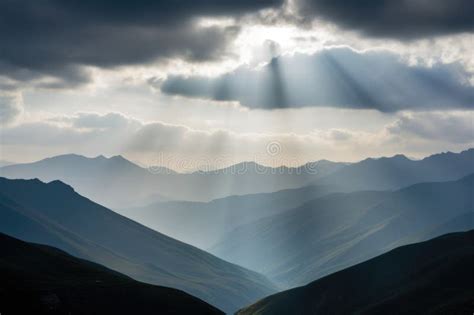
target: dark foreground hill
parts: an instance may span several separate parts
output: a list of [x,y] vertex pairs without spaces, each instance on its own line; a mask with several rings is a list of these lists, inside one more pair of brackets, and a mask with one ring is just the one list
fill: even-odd
[[474,234],[472,230],[468,232],[449,234],[421,243],[401,247],[373,259],[328,276],[302,287],[282,292],[266,298],[238,312],[239,315],[260,314],[282,315],[315,314],[471,314],[474,307]]
[[267,295],[275,292],[275,288],[264,276],[222,260],[210,254],[145,227],[79,195],[69,186],[57,181],[46,184],[38,180],[11,180],[0,178],[0,231],[22,240],[54,246],[75,256],[95,262],[144,282],[179,289],[199,298],[227,312],[232,312]]
[[224,314],[210,305],[198,299],[179,290],[141,283],[121,274],[94,263],[74,257],[53,247],[27,243],[0,233],[0,313],[5,315],[14,314],[161,314]]

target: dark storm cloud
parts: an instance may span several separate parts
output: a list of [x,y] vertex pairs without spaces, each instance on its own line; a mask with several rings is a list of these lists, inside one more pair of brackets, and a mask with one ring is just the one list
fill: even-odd
[[436,64],[430,67],[420,66],[410,66],[400,60],[397,55],[382,51],[359,53],[347,48],[335,48],[321,51],[313,55],[297,55],[274,58],[270,63],[260,69],[239,68],[233,72],[225,74],[215,78],[170,76],[161,85],[162,92],[169,94],[226,101],[237,101],[246,107],[271,109],[278,108],[313,106],[365,109],[374,109],[385,112],[391,112],[407,109],[421,110],[425,109],[474,108],[474,88],[466,82],[468,75],[459,64]]
[[122,65],[141,64],[161,58],[178,57],[193,61],[200,61],[219,58],[225,53],[226,44],[236,36],[238,31],[237,27],[214,27],[198,28],[192,22],[198,17],[208,17],[236,16],[266,8],[280,5],[282,0],[240,1],[219,0],[133,1],[51,0],[38,1],[24,0],[0,0],[0,73],[22,82],[48,76],[59,80],[48,84],[52,87],[60,87],[64,84],[76,85],[86,82],[89,75],[81,66],[86,65],[102,67],[113,67]]
[[468,0],[368,0],[295,0],[299,14],[309,20],[315,17],[333,22],[340,26],[353,30],[358,30],[370,36],[381,37],[390,37],[402,39],[412,39],[421,37],[474,31],[474,20],[472,16],[474,9],[474,1]]

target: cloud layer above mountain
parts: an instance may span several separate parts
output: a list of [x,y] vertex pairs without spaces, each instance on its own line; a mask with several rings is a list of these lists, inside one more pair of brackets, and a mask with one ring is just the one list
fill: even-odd
[[300,54],[274,58],[270,63],[258,69],[242,67],[232,72],[213,78],[199,76],[195,77],[171,76],[162,84],[161,89],[164,93],[225,101],[237,101],[245,107],[268,109],[311,106],[367,109],[374,109],[384,112],[392,112],[407,109],[474,108],[474,87],[467,83],[468,74],[457,64],[435,64],[431,66],[409,65],[391,53],[380,51],[360,53],[347,48],[325,49],[313,55]]

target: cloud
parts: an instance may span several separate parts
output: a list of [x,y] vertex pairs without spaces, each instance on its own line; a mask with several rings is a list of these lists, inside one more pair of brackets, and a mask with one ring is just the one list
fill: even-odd
[[27,122],[2,129],[2,136],[0,140],[2,147],[12,146],[19,147],[23,146],[28,147],[34,147],[38,146],[42,148],[51,147],[59,147],[68,152],[68,147],[73,148],[86,144],[97,135],[97,131],[82,132],[79,130],[72,128],[44,122]]
[[346,130],[340,129],[329,129],[323,133],[325,138],[329,140],[338,141],[346,141],[351,139],[353,135],[352,133]]
[[474,32],[474,19],[471,18],[474,11],[474,2],[470,0],[454,0],[450,1],[440,0],[406,0],[402,1],[392,0],[370,0],[361,2],[356,0],[295,0],[296,11],[307,20],[318,18],[330,21],[344,28],[360,31],[366,35],[377,37],[388,37],[400,39],[411,39],[455,33]]
[[275,58],[264,67],[256,69],[241,67],[232,72],[214,78],[197,76],[193,77],[169,76],[161,85],[161,91],[167,94],[224,101],[238,101],[241,105],[252,108],[263,108],[267,109],[311,106],[368,109],[374,109],[384,112],[393,112],[405,109],[413,109],[417,110],[439,108],[474,108],[474,87],[467,83],[469,76],[458,63],[444,64],[439,63],[429,66],[415,65],[411,66],[400,60],[397,55],[382,51],[373,51],[360,53],[347,48],[333,48],[320,51],[312,55],[299,54]]
[[90,74],[82,66],[92,66],[108,68],[124,65],[144,64],[162,58],[177,57],[193,61],[201,61],[222,58],[226,53],[227,44],[237,35],[238,28],[234,26],[198,26],[195,22],[198,17],[235,17],[269,7],[275,7],[281,4],[281,0],[245,1],[214,0],[200,1],[185,0],[178,3],[171,1],[107,1],[77,0],[67,1],[55,0],[37,1],[21,0],[17,1],[0,1],[0,38],[2,45],[0,52],[0,73],[19,81],[28,81],[46,78],[42,86],[53,88],[59,88],[83,84],[89,80]]
[[[181,125],[170,124],[158,121],[144,122],[119,113],[79,113],[69,116],[57,116],[45,121],[27,122],[2,128],[1,145],[9,160],[17,160],[21,152],[29,152],[28,158],[42,158],[49,155],[62,154],[71,152],[93,156],[101,154],[110,155],[122,154],[145,164],[161,165],[180,170],[194,170],[200,167],[221,167],[244,161],[255,161],[262,164],[278,166],[282,164],[294,166],[320,159],[355,161],[370,156],[393,155],[399,153],[404,153],[410,156],[422,156],[432,153],[447,150],[458,151],[474,145],[472,119],[474,111],[430,113],[424,112],[401,113],[394,115],[393,120],[380,128],[369,131],[363,131],[353,128],[338,128],[318,129],[305,133],[239,133],[224,129],[200,130]],[[268,153],[269,144],[276,144],[278,151],[276,155]]]
[[0,122],[3,126],[11,123],[15,121],[20,115],[23,111],[23,107],[21,95],[17,93],[0,92]]
[[446,114],[441,112],[432,112],[430,113],[404,114],[395,122],[387,128],[391,134],[398,135],[407,138],[412,137],[416,137],[424,139],[435,139],[440,141],[464,144],[465,143],[472,143],[474,140],[474,112],[463,112]]
[[92,130],[97,129],[97,130],[120,129],[137,127],[142,124],[137,120],[126,116],[120,113],[114,112],[103,114],[92,112],[79,112],[72,116],[63,116],[50,118],[49,122],[61,123],[70,125],[71,127],[83,130]]

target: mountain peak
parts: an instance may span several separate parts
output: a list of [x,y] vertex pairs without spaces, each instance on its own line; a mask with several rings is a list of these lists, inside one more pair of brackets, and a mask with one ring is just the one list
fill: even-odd
[[72,153],[70,154],[66,154],[49,157],[32,163],[30,164],[45,163],[54,163],[59,162],[68,164],[69,162],[73,166],[78,166],[80,162],[83,166],[86,162],[88,164],[101,163],[109,163],[111,162],[119,164],[127,165],[132,165],[138,167],[139,166],[120,155],[116,155],[109,158],[101,154],[95,157],[89,157],[82,155]]
[[48,157],[42,160],[52,160],[69,159],[88,159],[85,156],[73,153],[69,153],[67,154],[63,154],[50,157]]
[[470,157],[474,154],[474,148],[470,148],[468,149],[467,149],[458,153],[453,152],[449,151],[433,154],[429,156],[424,158],[423,160],[430,160],[434,159],[447,158],[455,156],[459,156]]
[[391,159],[398,160],[411,160],[408,157],[402,154],[397,154],[392,157],[391,158]]
[[114,155],[107,159],[111,161],[122,162],[133,163],[125,158],[121,155]]
[[413,161],[410,159],[402,154],[398,154],[388,157],[389,156],[376,157],[370,157],[365,159],[358,163],[367,163],[376,161],[381,162],[400,161]]
[[106,159],[111,163],[113,163],[120,166],[125,167],[132,168],[143,169],[142,167],[129,160],[125,158],[121,155],[116,155]]
[[[60,180],[54,180],[47,183],[45,184],[51,187],[55,187],[66,191],[70,191],[75,192],[74,188],[71,186]],[[43,184],[43,182],[39,180],[38,181]]]

